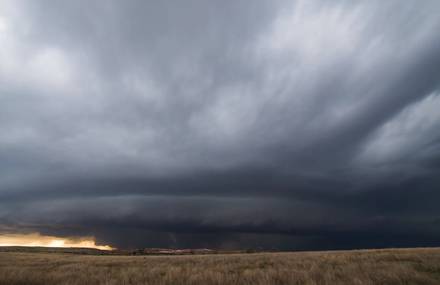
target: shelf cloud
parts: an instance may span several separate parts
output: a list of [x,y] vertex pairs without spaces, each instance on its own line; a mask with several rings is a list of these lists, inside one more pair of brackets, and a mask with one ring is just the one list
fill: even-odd
[[440,245],[440,120],[440,3],[436,1],[264,1],[98,1],[52,1],[0,0],[0,235],[28,234],[63,237],[95,237],[98,243],[120,248],[153,247],[205,247],[228,248],[309,249]]

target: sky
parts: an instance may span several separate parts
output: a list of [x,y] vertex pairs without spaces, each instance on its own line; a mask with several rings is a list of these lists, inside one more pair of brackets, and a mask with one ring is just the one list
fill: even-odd
[[145,247],[294,250],[418,246],[440,246],[440,2],[435,0],[378,1],[318,0],[304,1],[234,0],[138,1],[0,0],[0,235],[51,236],[70,239],[92,236],[98,244],[121,248],[140,248]]

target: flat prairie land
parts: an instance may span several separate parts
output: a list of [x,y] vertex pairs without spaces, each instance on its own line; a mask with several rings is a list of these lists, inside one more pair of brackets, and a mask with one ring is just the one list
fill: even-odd
[[419,249],[356,250],[352,251],[304,252],[276,253],[194,255],[178,256],[134,256],[86,255],[59,253],[0,252],[0,285],[41,285],[64,284],[78,285],[143,284],[170,284],[174,285],[185,284],[202,285],[219,284],[338,284],[440,284],[440,248],[424,248]]

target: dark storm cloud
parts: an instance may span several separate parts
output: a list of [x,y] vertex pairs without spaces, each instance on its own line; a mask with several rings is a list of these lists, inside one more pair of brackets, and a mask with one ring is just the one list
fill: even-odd
[[123,247],[161,246],[192,247],[340,248],[386,246],[435,245],[440,235],[440,213],[435,202],[439,201],[440,119],[440,39],[438,35],[440,5],[434,1],[379,2],[319,1],[228,1],[216,2],[195,0],[182,2],[126,1],[0,1],[0,206],[0,232],[38,232],[54,235],[94,235],[101,242]]

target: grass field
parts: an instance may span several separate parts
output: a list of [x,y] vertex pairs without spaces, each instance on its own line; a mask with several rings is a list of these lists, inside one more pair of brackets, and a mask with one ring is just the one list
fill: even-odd
[[316,252],[278,253],[196,255],[180,256],[116,256],[106,255],[100,256],[58,253],[0,252],[0,285],[41,285],[64,284],[86,285],[105,284],[202,284],[206,285],[215,284],[440,284],[440,248],[428,249],[404,249]]

